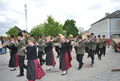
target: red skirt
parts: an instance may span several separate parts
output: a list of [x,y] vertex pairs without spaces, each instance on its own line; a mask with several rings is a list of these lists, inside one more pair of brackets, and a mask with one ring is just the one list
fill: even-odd
[[62,71],[67,70],[71,67],[71,64],[68,56],[68,52],[64,53],[66,54],[61,53],[60,56],[60,67],[59,67]]
[[72,54],[71,56],[72,52],[71,54],[72,50],[70,48],[69,51],[69,60],[71,64],[72,58]]
[[69,60],[68,53],[65,54],[65,59],[66,65],[65,70],[68,70],[71,66],[71,64]]
[[39,63],[38,60],[34,60],[35,66],[35,79],[41,79],[45,74],[45,73]]
[[53,68],[56,64],[53,51],[48,51],[50,52],[46,52],[46,65],[49,66],[53,66]]
[[16,60],[15,67],[18,67],[19,65],[18,58],[19,60],[18,55],[17,53],[15,59]]
[[32,80],[41,79],[45,74],[45,73],[42,68],[38,61],[38,59],[34,59],[36,60],[28,60],[28,64],[26,65],[28,65],[27,70],[27,78],[28,80]]

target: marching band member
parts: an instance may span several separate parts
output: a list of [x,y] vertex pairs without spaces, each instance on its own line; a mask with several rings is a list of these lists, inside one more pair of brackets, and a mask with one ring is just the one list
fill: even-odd
[[18,66],[18,61],[17,57],[18,59],[17,55],[18,57],[17,52],[18,48],[15,46],[16,42],[16,41],[13,35],[9,36],[11,37],[10,40],[11,40],[9,44],[4,45],[4,47],[6,47],[10,50],[10,54],[9,67],[11,67],[11,70],[9,71],[15,71],[17,66]]
[[102,36],[103,44],[103,49],[102,49],[104,57],[106,54],[106,52],[107,40],[105,37],[105,35]]
[[90,56],[90,51],[91,47],[90,40],[90,35],[87,35],[87,40],[85,42],[86,45],[85,45],[87,49],[86,48],[86,52],[88,53],[88,59]]
[[[60,49],[58,45],[56,47],[55,45],[55,50],[57,53],[58,54],[56,58],[58,58],[60,54]],[[61,34],[58,34],[55,40],[54,41],[58,43],[60,42],[60,38]]]
[[51,36],[46,36],[46,43],[45,47],[46,59],[46,65],[48,66],[47,71],[51,70],[51,66],[54,67],[55,67],[56,63],[54,57],[53,49],[51,40]]
[[26,47],[27,55],[27,61],[28,59],[27,64],[27,77],[28,81],[35,81],[37,79],[41,79],[45,74],[43,70],[38,61],[38,59],[37,52],[38,54],[37,46],[34,44],[36,44],[36,40],[34,38],[30,38],[29,40],[28,38],[28,46]]
[[72,58],[72,54],[71,56],[72,49],[72,45],[69,38],[66,38],[66,42],[68,45],[68,57],[71,64]]
[[100,35],[98,35],[97,43],[98,45],[98,51],[97,52],[99,60],[101,60],[102,52],[103,44],[103,40],[102,40]]
[[63,36],[61,36],[61,40],[60,51],[60,56],[59,60],[60,64],[59,68],[60,68],[62,72],[62,76],[63,75],[67,74],[67,71],[71,66],[68,55],[68,45],[65,40],[65,37]]
[[94,56],[97,44],[97,40],[93,33],[91,33],[90,36],[89,45],[90,43],[89,50],[90,50],[89,54],[91,58],[91,66],[93,66],[94,62]]
[[21,32],[19,32],[18,35],[18,43],[17,41],[16,45],[18,48],[18,52],[19,64],[20,74],[16,76],[19,77],[24,76],[24,67],[26,70],[27,66],[24,64],[25,56],[25,52],[23,48],[26,46],[26,43]]
[[82,36],[78,36],[77,40],[78,40],[76,45],[74,46],[77,48],[76,53],[76,55],[77,53],[76,58],[79,63],[78,70],[80,70],[82,68],[83,64],[83,58],[85,51],[85,43],[82,38]]
[[45,63],[45,60],[41,57],[44,55],[45,47],[45,42],[42,38],[42,35],[38,35],[38,39],[37,43],[38,49],[38,56],[41,66]]

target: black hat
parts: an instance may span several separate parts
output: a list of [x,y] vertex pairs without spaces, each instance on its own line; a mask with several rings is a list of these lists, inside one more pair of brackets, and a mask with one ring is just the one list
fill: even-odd
[[82,39],[82,36],[80,35],[78,35],[77,39]]
[[105,35],[101,36],[104,37],[105,37]]
[[31,33],[31,37],[34,37],[33,33],[32,35]]
[[24,35],[20,32],[19,31],[18,36],[22,36]]
[[102,36],[98,35],[99,38]]
[[42,37],[41,33],[39,36],[38,34],[38,38],[42,38]]
[[94,35],[94,33],[89,34],[92,35]]
[[12,35],[10,35],[10,38],[14,38],[14,36]]
[[90,35],[87,35],[87,37],[90,37]]

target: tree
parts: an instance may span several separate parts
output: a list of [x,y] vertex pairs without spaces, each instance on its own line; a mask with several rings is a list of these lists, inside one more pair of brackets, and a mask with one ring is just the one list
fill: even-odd
[[44,36],[45,36],[44,31],[44,24],[39,24],[41,25],[38,25],[32,28],[32,29],[30,33],[31,35],[32,33],[35,37],[36,39],[39,34],[40,34]]
[[10,35],[14,35],[12,36],[17,37],[17,35],[21,30],[16,26],[15,26],[11,28],[6,32],[6,34]]
[[44,36],[46,35],[50,35],[54,37],[58,34],[61,33],[59,34],[63,34],[62,24],[61,24],[53,19],[51,16],[48,16],[48,17],[47,21],[42,24],[38,25],[34,27],[33,28],[30,33],[31,34],[32,34],[36,37],[40,34]]
[[46,35],[50,35],[54,37],[58,34],[61,33],[59,34],[63,34],[62,24],[61,24],[53,19],[51,16],[48,16],[47,22],[44,23],[44,34]]
[[77,27],[75,26],[76,22],[72,19],[73,20],[66,20],[63,26],[63,30],[66,31],[67,36],[71,34],[74,36],[76,36],[77,35],[79,31]]

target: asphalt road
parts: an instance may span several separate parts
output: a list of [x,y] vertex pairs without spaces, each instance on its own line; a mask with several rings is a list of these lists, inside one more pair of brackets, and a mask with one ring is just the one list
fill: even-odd
[[[78,71],[77,68],[78,68],[78,64],[76,60],[76,55],[73,49],[72,56],[73,60],[72,61],[72,66],[68,71],[67,75],[63,76],[61,75],[61,71],[57,68],[59,68],[59,60],[60,59],[56,58],[56,62],[57,64],[50,72],[46,72],[46,68],[47,68],[45,64],[43,67],[43,68],[46,73],[46,75],[40,80],[36,80],[39,81],[120,81],[120,72],[111,72],[111,69],[120,68],[120,53],[114,53],[113,49],[109,48],[109,50],[107,47],[107,53],[105,57],[102,57],[102,60],[98,60],[97,55],[95,57],[95,63],[93,67],[90,66],[90,58],[87,58],[87,54],[84,55],[84,64],[82,69]],[[19,77],[15,77],[19,74],[19,69],[18,69],[15,71],[11,72],[9,66],[8,68],[9,57],[9,53],[6,53],[8,54],[0,55],[0,81],[27,81],[26,76],[18,78]],[[55,51],[55,55],[56,57],[56,53]],[[25,73],[26,74],[26,71]]]

